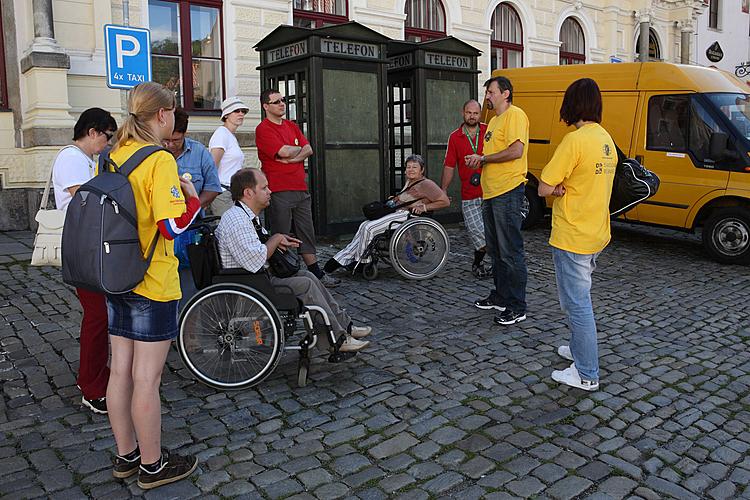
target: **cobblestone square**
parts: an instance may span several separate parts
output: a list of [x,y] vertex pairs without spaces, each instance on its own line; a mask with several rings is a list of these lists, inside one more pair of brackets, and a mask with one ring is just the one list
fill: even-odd
[[[488,295],[490,280],[477,281],[470,275],[471,253],[464,230],[450,227],[452,252],[446,269],[430,282],[403,281],[392,269],[383,269],[377,282],[347,277],[334,293],[357,321],[374,326],[371,346],[347,363],[328,364],[320,354],[314,360],[308,387],[296,387],[296,355],[290,352],[271,376],[257,388],[238,392],[219,392],[194,381],[173,348],[163,376],[163,444],[169,448],[199,455],[200,467],[189,479],[145,493],[135,485],[135,476],[123,481],[112,478],[110,460],[115,445],[106,418],[82,409],[75,381],[78,359],[79,305],[71,289],[62,283],[58,269],[28,267],[33,234],[25,232],[0,233],[0,494],[4,498],[236,498],[405,498],[593,498],[750,498],[750,326],[746,296],[750,287],[748,267],[723,266],[707,259],[696,236],[615,223],[612,242],[599,259],[592,292],[600,339],[601,386],[599,392],[587,393],[552,382],[550,372],[567,366],[555,348],[568,341],[568,330],[557,299],[547,223],[524,233],[529,272],[527,321],[506,328],[492,324],[492,313],[473,308],[473,300]],[[321,245],[321,261],[334,253],[334,247]]]

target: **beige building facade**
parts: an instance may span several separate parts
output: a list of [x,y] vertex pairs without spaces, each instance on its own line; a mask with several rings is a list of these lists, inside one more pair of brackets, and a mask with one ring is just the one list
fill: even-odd
[[[40,193],[57,150],[70,141],[75,120],[84,109],[95,106],[111,110],[119,122],[123,118],[125,92],[107,88],[103,26],[110,23],[150,28],[155,80],[173,88],[191,116],[189,134],[205,143],[220,122],[217,108],[224,97],[238,95],[249,105],[250,112],[240,130],[248,167],[257,165],[253,131],[261,117],[259,55],[254,46],[280,24],[314,27],[354,20],[393,39],[423,40],[451,35],[479,49],[480,84],[497,67],[633,61],[637,57],[638,35],[642,27],[649,27],[651,57],[674,62],[694,61],[696,19],[708,6],[701,0],[489,0],[129,0],[39,0],[1,0],[3,41],[2,110],[0,114],[0,230],[27,228],[36,210]],[[193,80],[189,89],[180,83]]]

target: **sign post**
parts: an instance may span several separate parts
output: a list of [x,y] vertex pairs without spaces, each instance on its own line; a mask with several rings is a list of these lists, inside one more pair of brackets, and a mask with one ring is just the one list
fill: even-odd
[[105,32],[105,40],[107,79],[107,86],[114,89],[129,89],[141,83],[151,81],[152,77],[150,40],[150,33],[148,29],[107,24],[104,28]]

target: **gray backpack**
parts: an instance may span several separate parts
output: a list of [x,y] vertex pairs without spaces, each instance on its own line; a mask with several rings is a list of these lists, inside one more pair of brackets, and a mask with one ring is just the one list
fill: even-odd
[[68,205],[62,234],[62,267],[63,281],[73,286],[107,294],[122,294],[131,291],[142,281],[149,266],[158,238],[158,229],[146,257],[142,254],[140,244],[135,199],[128,177],[146,158],[158,151],[167,150],[158,146],[145,146],[137,151],[121,166],[117,166],[109,157],[109,153],[102,153],[99,158],[98,174],[79,188]]

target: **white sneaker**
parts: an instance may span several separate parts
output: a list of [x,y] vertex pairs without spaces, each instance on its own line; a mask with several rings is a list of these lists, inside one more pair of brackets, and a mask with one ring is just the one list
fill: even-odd
[[564,370],[559,370],[553,371],[551,375],[552,379],[556,381],[572,387],[581,389],[587,391],[596,391],[599,387],[599,382],[597,381],[582,380],[577,369],[574,362],[570,367]]
[[557,351],[558,355],[568,360],[573,361],[574,359],[572,355],[572,353],[569,346],[567,345],[563,345],[558,347]]
[[347,336],[343,344],[339,348],[340,352],[352,352],[357,351],[369,345],[370,341],[364,341],[356,339],[351,336]]
[[359,339],[363,338],[367,336],[372,332],[372,328],[369,326],[356,326],[352,325],[350,333],[354,339]]

